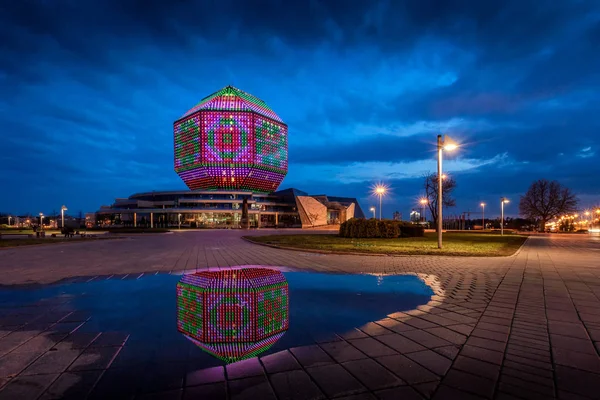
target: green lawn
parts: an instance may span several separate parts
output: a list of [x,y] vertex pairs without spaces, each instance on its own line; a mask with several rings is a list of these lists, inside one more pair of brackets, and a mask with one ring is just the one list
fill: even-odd
[[526,240],[526,236],[520,235],[500,235],[465,233],[452,233],[443,234],[443,250],[438,250],[436,233],[426,233],[425,237],[415,238],[381,239],[357,239],[343,238],[336,235],[319,234],[252,236],[244,237],[253,242],[310,250],[319,250],[341,252],[381,253],[403,255],[439,255],[462,256],[506,256],[514,254]]
[[99,237],[93,238],[89,237],[78,239],[73,238],[69,239],[65,239],[61,237],[57,238],[48,238],[13,238],[9,239],[5,238],[0,239],[0,248],[16,247],[32,245],[46,244],[69,243],[75,243],[86,242],[92,240],[105,240],[116,239],[120,237]]

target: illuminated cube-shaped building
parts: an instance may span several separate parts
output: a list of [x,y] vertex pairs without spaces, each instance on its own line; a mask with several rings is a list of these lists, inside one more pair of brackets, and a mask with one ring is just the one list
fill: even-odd
[[216,271],[205,271],[183,276],[177,286],[177,320],[178,330],[194,343],[207,352],[227,362],[233,362],[253,357],[269,348],[285,333],[289,325],[289,293],[287,281],[280,271],[264,268],[244,268]]
[[265,102],[232,86],[228,86],[204,99],[174,123],[175,170],[191,190],[243,190],[254,192],[270,193],[276,190],[288,172],[288,155],[287,126],[275,112],[269,108]]

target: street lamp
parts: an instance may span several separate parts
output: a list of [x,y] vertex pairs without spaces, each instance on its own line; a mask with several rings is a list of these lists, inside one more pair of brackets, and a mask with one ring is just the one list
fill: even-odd
[[442,135],[438,135],[437,138],[438,162],[437,166],[438,196],[437,200],[438,212],[438,224],[437,228],[438,232],[438,248],[442,250],[442,213],[443,205],[442,192],[443,188],[442,181],[445,177],[442,173],[442,168],[443,150],[452,151],[458,148],[458,144],[451,139],[447,135],[444,139]]
[[43,231],[43,219],[44,215],[41,211],[39,214],[40,218],[40,227]]
[[178,228],[180,231],[181,227],[181,213],[178,213]]
[[480,205],[482,208],[482,229],[484,232],[485,228],[485,221],[484,214],[485,206],[486,204],[482,202]]
[[64,220],[64,211],[66,211],[68,210],[66,206],[64,205],[62,205],[61,208],[61,228],[65,229],[63,228],[65,227]]
[[428,199],[424,198],[421,198],[419,202],[421,206],[421,217],[423,221],[427,221],[426,220],[424,217],[424,215],[425,205],[428,204]]
[[380,184],[375,187],[374,192],[378,197],[379,195],[379,206],[380,204],[379,213],[379,220],[383,219],[382,218],[382,198],[385,194],[387,190],[387,187],[383,185]]
[[370,207],[370,211],[373,212],[373,217],[375,220],[376,216],[376,208],[374,207]]
[[504,205],[505,203],[509,203],[509,200],[504,197],[502,197],[501,200],[501,236],[503,236],[504,218]]
[[13,217],[9,216],[8,216],[8,223],[9,227],[11,224],[10,225],[11,219]]

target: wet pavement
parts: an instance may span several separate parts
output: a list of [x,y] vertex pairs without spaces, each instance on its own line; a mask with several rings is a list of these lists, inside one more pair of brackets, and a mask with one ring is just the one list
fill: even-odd
[[[530,238],[521,251],[513,257],[488,258],[333,256],[265,248],[242,241],[236,231],[180,234],[10,250],[0,252],[0,282],[18,285],[1,289],[0,342],[0,398],[43,398],[286,399],[290,398],[417,399],[537,398],[600,399],[600,238],[589,236],[538,236]],[[290,328],[272,348],[260,356],[225,366],[183,337],[175,328],[175,293],[168,301],[164,300],[179,278],[175,273],[246,264],[289,266],[285,273],[296,293],[290,292]],[[369,273],[358,286],[378,288],[364,298],[336,293],[326,281],[321,291],[308,279],[310,293],[302,294],[302,281],[295,278],[296,271]],[[383,279],[383,287],[402,273],[416,273],[435,294],[409,292],[405,295],[380,289],[377,281]],[[318,327],[322,332],[293,332],[295,319],[300,327]],[[343,314],[343,310],[357,309],[364,305],[364,313]],[[348,326],[336,325],[356,316]],[[65,280],[56,285],[35,285]],[[161,310],[172,309],[171,317]]]

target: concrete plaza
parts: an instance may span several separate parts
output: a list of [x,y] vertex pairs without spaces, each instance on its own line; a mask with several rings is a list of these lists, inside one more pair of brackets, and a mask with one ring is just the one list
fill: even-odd
[[242,235],[270,234],[268,230],[250,232],[209,230],[131,237],[113,240],[16,248],[0,250],[0,284],[18,287],[64,281],[83,282],[105,279],[136,279],[143,275],[242,265],[284,266],[303,270],[387,274],[418,273],[436,292],[429,303],[414,310],[402,310],[352,330],[312,344],[221,367],[199,370],[185,356],[176,358],[168,367],[151,368],[152,360],[142,366],[135,363],[126,332],[84,332],[81,328],[95,316],[70,308],[68,299],[56,298],[29,304],[0,306],[0,399],[112,398],[147,399],[313,399],[325,398],[366,399],[600,399],[600,237],[583,235],[532,236],[515,256],[494,258],[400,257],[333,255],[283,250],[255,245],[241,239]]

